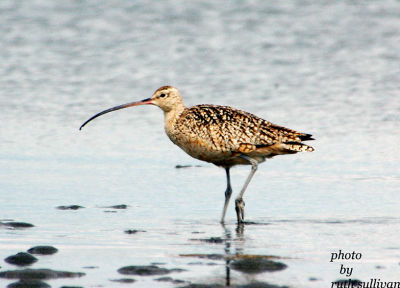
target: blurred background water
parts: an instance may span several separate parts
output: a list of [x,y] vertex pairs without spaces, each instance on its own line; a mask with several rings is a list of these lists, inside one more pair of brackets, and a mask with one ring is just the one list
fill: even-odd
[[[400,281],[398,274],[400,258],[399,233],[400,141],[400,1],[173,1],[22,1],[1,0],[0,5],[0,218],[33,223],[35,228],[23,230],[0,229],[0,257],[5,257],[35,245],[53,245],[61,250],[54,256],[42,259],[33,266],[82,271],[85,266],[97,266],[80,279],[48,281],[52,286],[79,285],[86,287],[126,287],[108,280],[120,277],[116,270],[124,265],[163,262],[168,266],[188,269],[175,277],[195,283],[225,283],[225,265],[188,265],[192,260],[178,255],[194,253],[224,253],[225,245],[211,245],[190,240],[200,233],[201,237],[221,237],[228,240],[232,253],[282,256],[288,268],[283,271],[250,276],[232,271],[232,285],[245,284],[254,280],[293,287],[330,287],[331,282],[344,277],[339,272],[340,264],[329,262],[331,253],[341,250],[362,252],[363,259],[348,265],[356,268],[353,277],[365,281],[375,277],[387,281]],[[164,133],[162,112],[156,107],[137,107],[105,115],[79,131],[79,126],[92,115],[109,107],[149,97],[161,85],[172,85],[179,88],[188,106],[204,103],[230,105],[256,114],[274,123],[315,135],[315,152],[278,157],[261,165],[245,195],[247,219],[260,224],[246,226],[243,232],[236,232],[234,209],[230,205],[225,229],[218,223],[224,199],[225,177],[223,170],[191,158],[171,143]],[[239,191],[249,171],[249,166],[232,169],[234,195]],[[155,282],[152,278],[135,277],[137,287],[172,287],[171,283]],[[106,214],[103,207],[122,203],[130,206],[127,210]],[[55,206],[77,204],[87,208],[76,211],[59,211]],[[147,231],[134,235],[123,234],[125,229],[141,229]],[[178,165],[202,165],[187,169],[174,169]],[[0,270],[14,269],[2,262]]]

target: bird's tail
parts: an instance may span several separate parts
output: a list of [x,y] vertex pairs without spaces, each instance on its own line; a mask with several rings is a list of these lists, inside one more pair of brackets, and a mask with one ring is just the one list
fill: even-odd
[[255,145],[247,143],[241,144],[237,152],[253,157],[252,156],[256,157],[260,156],[266,158],[270,158],[277,155],[294,154],[300,152],[313,152],[314,148],[308,145],[298,142],[293,141],[289,142],[280,142],[270,145]]
[[295,152],[313,152],[314,150],[314,148],[308,145],[296,142],[286,142],[281,144],[286,149]]

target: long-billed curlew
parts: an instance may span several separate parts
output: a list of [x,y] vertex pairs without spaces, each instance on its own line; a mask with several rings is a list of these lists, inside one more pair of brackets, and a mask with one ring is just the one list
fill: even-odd
[[226,169],[227,187],[225,193],[225,200],[221,220],[223,224],[226,211],[232,192],[230,180],[230,168],[235,165],[252,165],[251,171],[241,191],[235,201],[235,206],[238,224],[244,222],[244,206],[243,195],[247,187],[258,167],[258,163],[277,155],[292,154],[305,151],[310,152],[315,151],[312,147],[300,142],[308,140],[315,140],[308,134],[299,132],[273,124],[252,114],[226,106],[208,105],[199,105],[188,108],[184,105],[180,92],[172,86],[163,86],[156,90],[151,98],[114,107],[101,112],[88,119],[80,128],[84,127],[88,122],[106,113],[121,109],[139,105],[150,104],[160,107],[164,112],[165,121],[164,126],[166,133],[172,142],[181,148],[192,157],[209,162]]

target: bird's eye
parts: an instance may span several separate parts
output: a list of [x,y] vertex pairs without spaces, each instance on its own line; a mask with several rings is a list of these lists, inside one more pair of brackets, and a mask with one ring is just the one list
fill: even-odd
[[163,93],[158,96],[162,98],[166,96],[167,95]]

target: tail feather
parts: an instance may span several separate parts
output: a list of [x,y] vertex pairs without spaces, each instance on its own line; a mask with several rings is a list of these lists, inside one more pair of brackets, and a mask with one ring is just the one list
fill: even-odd
[[314,137],[313,139],[311,134],[305,134],[303,135],[299,135],[300,140],[303,141],[315,140]]
[[[286,143],[282,143],[283,147],[284,147],[289,150],[299,152],[313,152],[314,150],[314,148],[308,145],[296,142],[284,142]],[[307,139],[310,140],[312,139]]]

